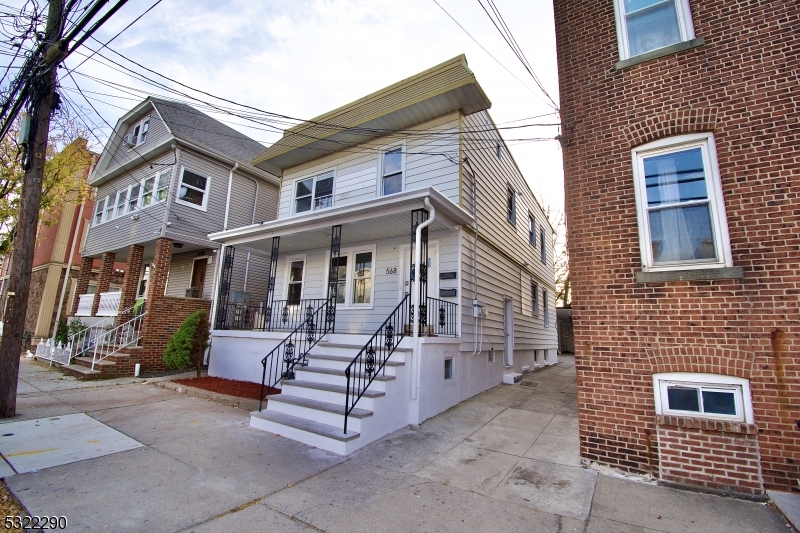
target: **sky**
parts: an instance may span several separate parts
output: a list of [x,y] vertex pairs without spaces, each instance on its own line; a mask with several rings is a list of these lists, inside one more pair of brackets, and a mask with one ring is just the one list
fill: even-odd
[[[476,0],[437,0],[475,39],[466,34],[433,0],[312,0],[308,1],[198,0],[164,0],[108,45],[112,49],[150,69],[196,89],[263,110],[304,119],[312,118],[463,53],[470,67],[493,104],[490,113],[497,124],[557,123],[553,108]],[[77,67],[72,77],[62,77],[66,97],[86,113],[85,120],[109,129],[73,87],[77,83],[105,121],[113,125],[120,116],[136,105],[141,93],[134,95],[118,91],[85,76],[166,95],[165,91],[136,80],[129,74],[110,69],[98,55],[78,67],[84,58],[76,53],[65,62],[69,69]],[[552,5],[549,1],[493,0],[547,93],[558,103],[555,39]],[[546,204],[563,209],[563,172],[557,127],[526,127],[502,132],[518,165],[534,191]],[[156,0],[131,0],[94,35],[99,41],[107,41],[154,4]],[[267,146],[279,137],[240,117],[212,115]],[[104,51],[106,56],[157,79],[168,87],[181,88]],[[192,95],[210,102],[210,97],[186,90]],[[97,49],[97,43],[89,40],[88,47]],[[533,138],[550,138],[543,141],[529,141]]]

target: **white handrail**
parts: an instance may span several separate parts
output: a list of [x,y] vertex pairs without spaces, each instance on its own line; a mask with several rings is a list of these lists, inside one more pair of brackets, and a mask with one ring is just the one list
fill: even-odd
[[95,339],[92,364],[92,371],[96,363],[102,360],[126,347],[136,343],[141,337],[141,327],[144,317],[147,313],[145,312],[140,315],[134,317],[130,320],[108,331]]
[[[93,346],[94,340],[104,332],[115,326],[117,316],[110,316],[93,324],[74,334],[69,336],[68,342],[74,349],[73,357],[79,356],[85,352],[89,351]],[[118,313],[119,315],[134,314],[135,304],[134,305]]]

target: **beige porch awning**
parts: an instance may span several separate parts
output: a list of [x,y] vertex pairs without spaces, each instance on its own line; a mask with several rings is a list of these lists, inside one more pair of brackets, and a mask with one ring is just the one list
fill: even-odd
[[270,253],[273,237],[281,237],[280,249],[281,253],[326,247],[330,245],[331,226],[342,225],[342,246],[411,234],[410,210],[426,208],[423,200],[427,197],[436,211],[434,222],[429,227],[429,231],[452,230],[461,225],[474,223],[472,215],[434,188],[428,187],[322,210],[310,213],[211,234],[209,239],[227,246],[232,246]]

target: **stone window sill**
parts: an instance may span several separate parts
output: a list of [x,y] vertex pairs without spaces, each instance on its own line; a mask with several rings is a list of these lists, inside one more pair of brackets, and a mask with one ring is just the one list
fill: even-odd
[[670,415],[656,415],[656,424],[659,426],[669,426],[690,429],[696,429],[726,433],[749,435],[753,435],[757,434],[758,429],[756,425],[739,422],[721,421]]
[[639,64],[682,51],[702,46],[704,45],[704,37],[699,37],[686,41],[682,42],[649,52],[642,54],[617,62],[614,67],[617,71]]
[[725,267],[723,268],[715,268],[697,269],[666,271],[646,272],[642,271],[636,272],[636,283],[652,283],[676,281],[700,281],[726,279],[743,279],[743,267]]

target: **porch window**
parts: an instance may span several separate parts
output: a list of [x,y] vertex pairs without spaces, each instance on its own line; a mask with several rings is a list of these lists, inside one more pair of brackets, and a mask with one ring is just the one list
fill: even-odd
[[355,254],[354,265],[352,305],[362,304],[371,304],[372,280],[372,252],[362,252]]
[[155,177],[151,177],[144,180],[142,197],[141,204],[142,207],[145,207],[151,204],[153,200],[153,194],[155,182]]
[[128,198],[128,211],[129,213],[133,211],[137,208],[140,194],[141,190],[141,185],[138,184],[131,186],[130,191]]
[[103,221],[103,217],[104,209],[107,198],[102,199],[97,199],[95,204],[94,225],[98,225]]
[[383,157],[382,180],[382,194],[387,195],[397,193],[403,191],[403,151],[402,146],[394,149],[384,152]]
[[166,199],[170,180],[171,170],[167,170],[162,172],[158,175],[157,186],[155,196],[155,201],[158,202],[164,201]]
[[304,269],[304,260],[297,260],[290,263],[288,287],[287,288],[287,305],[299,305],[302,298],[302,289]]
[[117,195],[116,208],[115,216],[118,217],[125,213],[125,207],[127,200],[128,191],[127,189],[119,191]]
[[142,278],[139,284],[137,297],[146,297],[150,271],[150,264],[145,264],[143,268]]
[[347,295],[346,295],[348,264],[348,255],[338,257],[338,262],[331,258],[331,265],[338,270],[336,304],[345,304]]
[[[176,202],[193,207],[204,210],[206,209],[209,185],[210,179],[189,170],[184,167],[182,171]],[[168,177],[167,182],[164,186],[168,187]]]
[[311,211],[331,207],[333,202],[333,181],[334,177],[332,172],[301,180],[297,182],[295,192],[295,213]]

